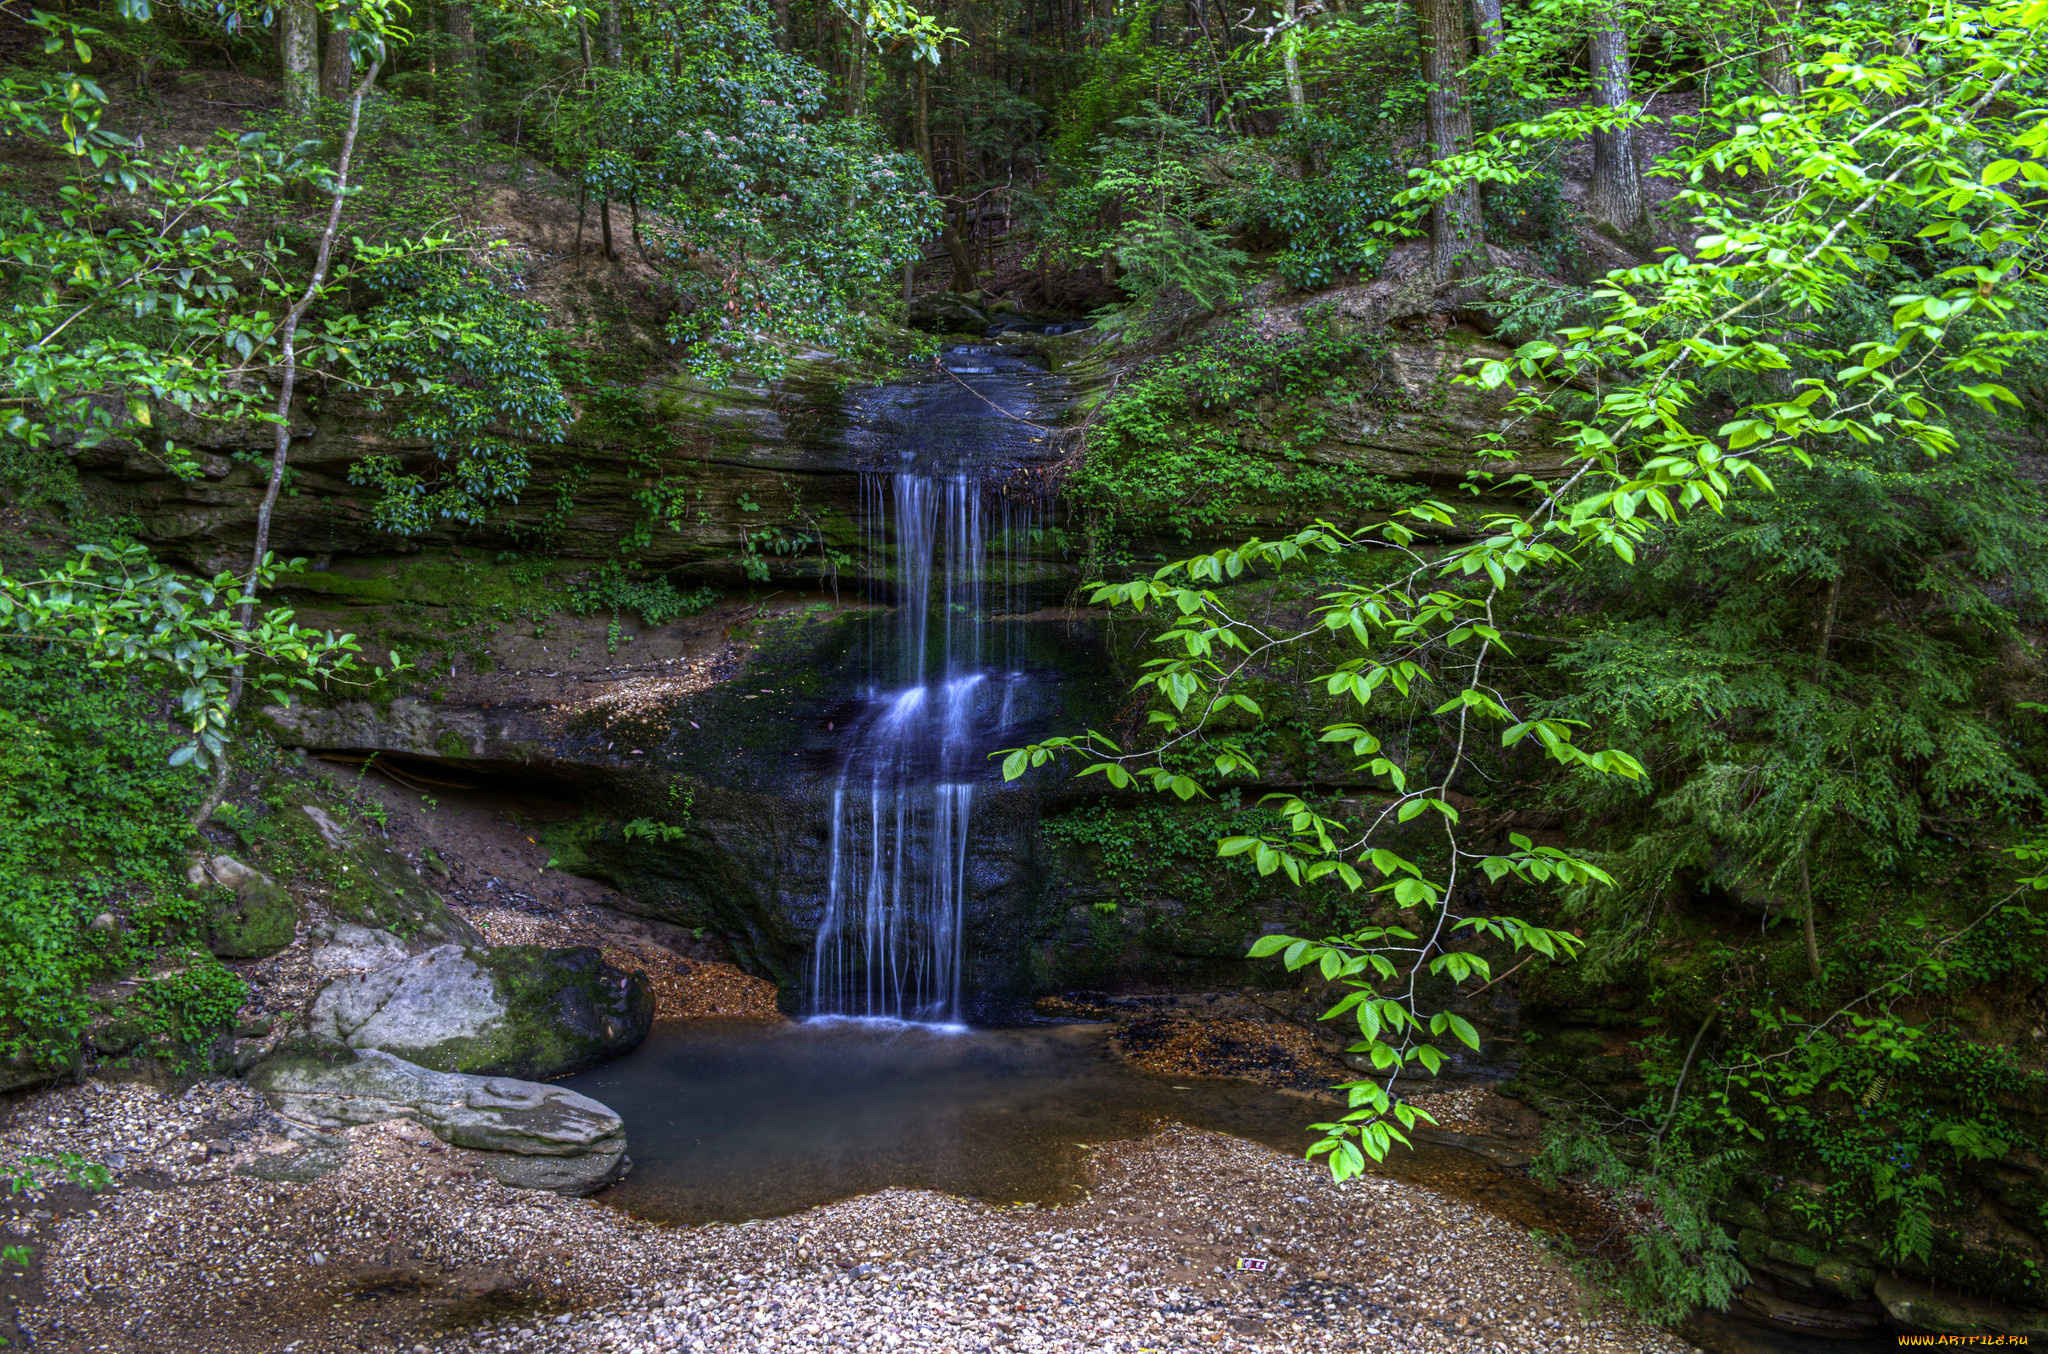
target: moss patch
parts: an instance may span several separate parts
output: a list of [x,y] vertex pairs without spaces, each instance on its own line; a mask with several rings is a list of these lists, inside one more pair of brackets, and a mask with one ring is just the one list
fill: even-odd
[[289,945],[295,937],[300,912],[290,893],[279,885],[259,878],[245,880],[233,891],[216,887],[207,901],[205,923],[207,947],[217,957],[229,959],[254,959],[274,954]]
[[428,1050],[406,1052],[408,1058],[434,1070],[545,1080],[578,1072],[630,1050],[646,1035],[654,1017],[654,999],[639,974],[627,974],[605,963],[598,949],[587,947],[508,946],[470,951],[470,960],[490,975],[506,1015],[485,1035],[448,1040]]

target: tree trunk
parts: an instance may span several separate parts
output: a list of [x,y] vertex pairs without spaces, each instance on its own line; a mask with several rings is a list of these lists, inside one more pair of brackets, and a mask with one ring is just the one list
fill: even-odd
[[857,21],[850,25],[851,48],[847,62],[847,81],[845,110],[848,116],[859,116],[864,110],[866,87],[866,56],[867,44],[864,26]]
[[920,61],[916,63],[916,89],[914,139],[915,150],[923,165],[928,181],[936,192],[937,180],[933,164],[930,132],[930,105],[927,75],[928,63]]
[[[334,191],[328,218],[316,252],[312,274],[302,294],[284,315],[279,334],[280,391],[275,407],[276,419],[270,475],[257,514],[251,566],[236,613],[236,625],[245,632],[250,628],[262,576],[268,556],[271,525],[288,464],[291,407],[298,373],[295,342],[298,326],[318,298],[325,283],[347,195],[348,178],[359,127],[362,102],[377,76],[380,62],[373,60],[351,96],[348,119],[339,152]],[[219,755],[214,784],[190,821],[195,828],[204,824],[219,806],[227,788],[229,764],[224,748]],[[238,648],[230,675],[227,707],[231,716],[245,689],[245,649]]]
[[600,31],[605,65],[610,68],[619,68],[623,61],[623,39],[620,6],[615,0],[601,10]]
[[1800,879],[1803,897],[1803,910],[1802,925],[1804,945],[1811,978],[1818,983],[1824,976],[1818,947],[1815,909],[1809,869],[1810,847],[1803,847],[1800,859]]
[[279,19],[279,38],[284,108],[294,118],[311,119],[319,93],[318,12],[310,0],[284,0]]
[[1299,64],[1296,26],[1299,22],[1297,0],[1285,0],[1283,16],[1287,29],[1282,38],[1282,50],[1283,66],[1290,104],[1296,117],[1301,118],[1306,113],[1306,95]]
[[330,26],[324,44],[320,86],[321,97],[338,103],[348,99],[353,82],[353,62],[349,42],[349,30],[339,26]]
[[[1426,87],[1425,132],[1438,159],[1470,151],[1473,135],[1465,72],[1470,52],[1463,19],[1464,0],[1419,0],[1416,7],[1421,39],[1423,76]],[[1483,268],[1486,258],[1477,181],[1466,180],[1432,208],[1430,218],[1431,264],[1439,281]]]
[[[586,96],[595,99],[595,86],[593,74],[593,50],[586,20],[579,11],[576,20],[581,57],[584,67],[584,81]],[[604,255],[607,260],[616,260],[609,213],[608,187],[599,186],[599,209],[601,237]],[[601,156],[603,151],[603,141],[600,135],[595,141],[596,152]]]
[[777,43],[782,50],[787,51],[793,47],[794,36],[791,24],[790,5],[789,0],[774,0],[773,7]]
[[479,66],[474,21],[474,10],[471,0],[449,0],[444,11],[447,31],[453,43],[457,96],[464,111],[463,131],[473,136],[481,125],[477,106],[480,98]]
[[1789,30],[1797,15],[1797,0],[1766,0],[1763,10],[1766,27],[1758,57],[1758,72],[1761,82],[1776,95],[1789,98],[1798,92],[1798,80],[1791,67],[1793,54]]
[[1504,28],[1502,0],[1473,0],[1473,8],[1480,47],[1482,55],[1489,57],[1498,55],[1502,47]]
[[[1613,130],[1593,132],[1593,173],[1587,202],[1591,215],[1623,240],[1636,245],[1647,241],[1650,231],[1647,197],[1637,158],[1634,120]],[[1620,15],[1612,12],[1591,35],[1590,44],[1596,103],[1603,109],[1625,109],[1631,102],[1628,37],[1619,24]]]

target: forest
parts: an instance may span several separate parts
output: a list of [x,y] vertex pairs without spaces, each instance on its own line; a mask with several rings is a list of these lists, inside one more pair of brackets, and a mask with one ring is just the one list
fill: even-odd
[[[513,1015],[412,1060],[427,1073],[553,1081],[619,1055],[678,1015],[659,972],[712,974],[765,1012],[1010,1029],[1050,1015],[1108,1022],[1122,1048],[1211,991],[1310,1061],[1318,1187],[1349,1188],[1409,1153],[1477,1143],[1584,1216],[1541,1243],[1626,1350],[1663,1338],[1745,1350],[1732,1325],[1854,1340],[1910,1332],[2048,1339],[2048,501],[2048,0],[1850,5],[1801,0],[716,0],[0,0],[0,1189],[0,1218],[123,1189],[101,1143],[35,1148],[56,1096],[233,1086],[293,1120],[370,1036],[322,1034],[343,989],[453,951]],[[56,1231],[5,1250],[0,1337],[165,1348],[69,1312]],[[588,934],[497,919],[514,877],[486,849],[598,902]],[[1508,1148],[1456,1117],[1441,1087],[1471,1087],[1522,1129]],[[918,976],[877,1007],[882,956]]]

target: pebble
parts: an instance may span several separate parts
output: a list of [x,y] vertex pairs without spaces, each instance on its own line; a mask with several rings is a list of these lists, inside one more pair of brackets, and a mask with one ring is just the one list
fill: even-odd
[[[897,1188],[781,1218],[683,1228],[657,1227],[595,1202],[509,1190],[477,1172],[469,1156],[402,1122],[349,1130],[349,1154],[334,1174],[300,1185],[235,1174],[274,1140],[261,1103],[238,1083],[208,1082],[176,1097],[137,1086],[68,1088],[23,1100],[0,1133],[0,1163],[51,1150],[129,1154],[125,1186],[56,1221],[48,1234],[40,1299],[19,1309],[42,1349],[88,1352],[498,1354],[527,1350],[564,1354],[1133,1354],[1212,1350],[1260,1354],[1681,1354],[1690,1347],[1664,1332],[1587,1308],[1567,1270],[1510,1222],[1410,1183],[1375,1176],[1336,1186],[1322,1168],[1242,1140],[1168,1124],[1149,1138],[1094,1148],[1092,1194],[1076,1205],[1032,1209]],[[186,1135],[196,1130],[232,1145],[228,1155],[193,1164]]]

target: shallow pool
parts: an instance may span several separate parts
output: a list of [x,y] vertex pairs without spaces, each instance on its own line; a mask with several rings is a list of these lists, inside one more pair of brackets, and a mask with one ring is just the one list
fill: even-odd
[[998,1202],[1060,1203],[1080,1193],[1085,1145],[1144,1134],[1161,1117],[1235,1134],[1295,1153],[1306,1148],[1321,1107],[1309,1099],[1234,1080],[1167,1080],[1134,1070],[1113,1051],[1102,1026],[967,1030],[885,1022],[823,1019],[779,1024],[699,1021],[660,1024],[635,1053],[564,1083],[609,1105],[625,1118],[634,1172],[602,1197],[639,1216],[678,1224],[774,1216],[892,1186],[926,1188]]

